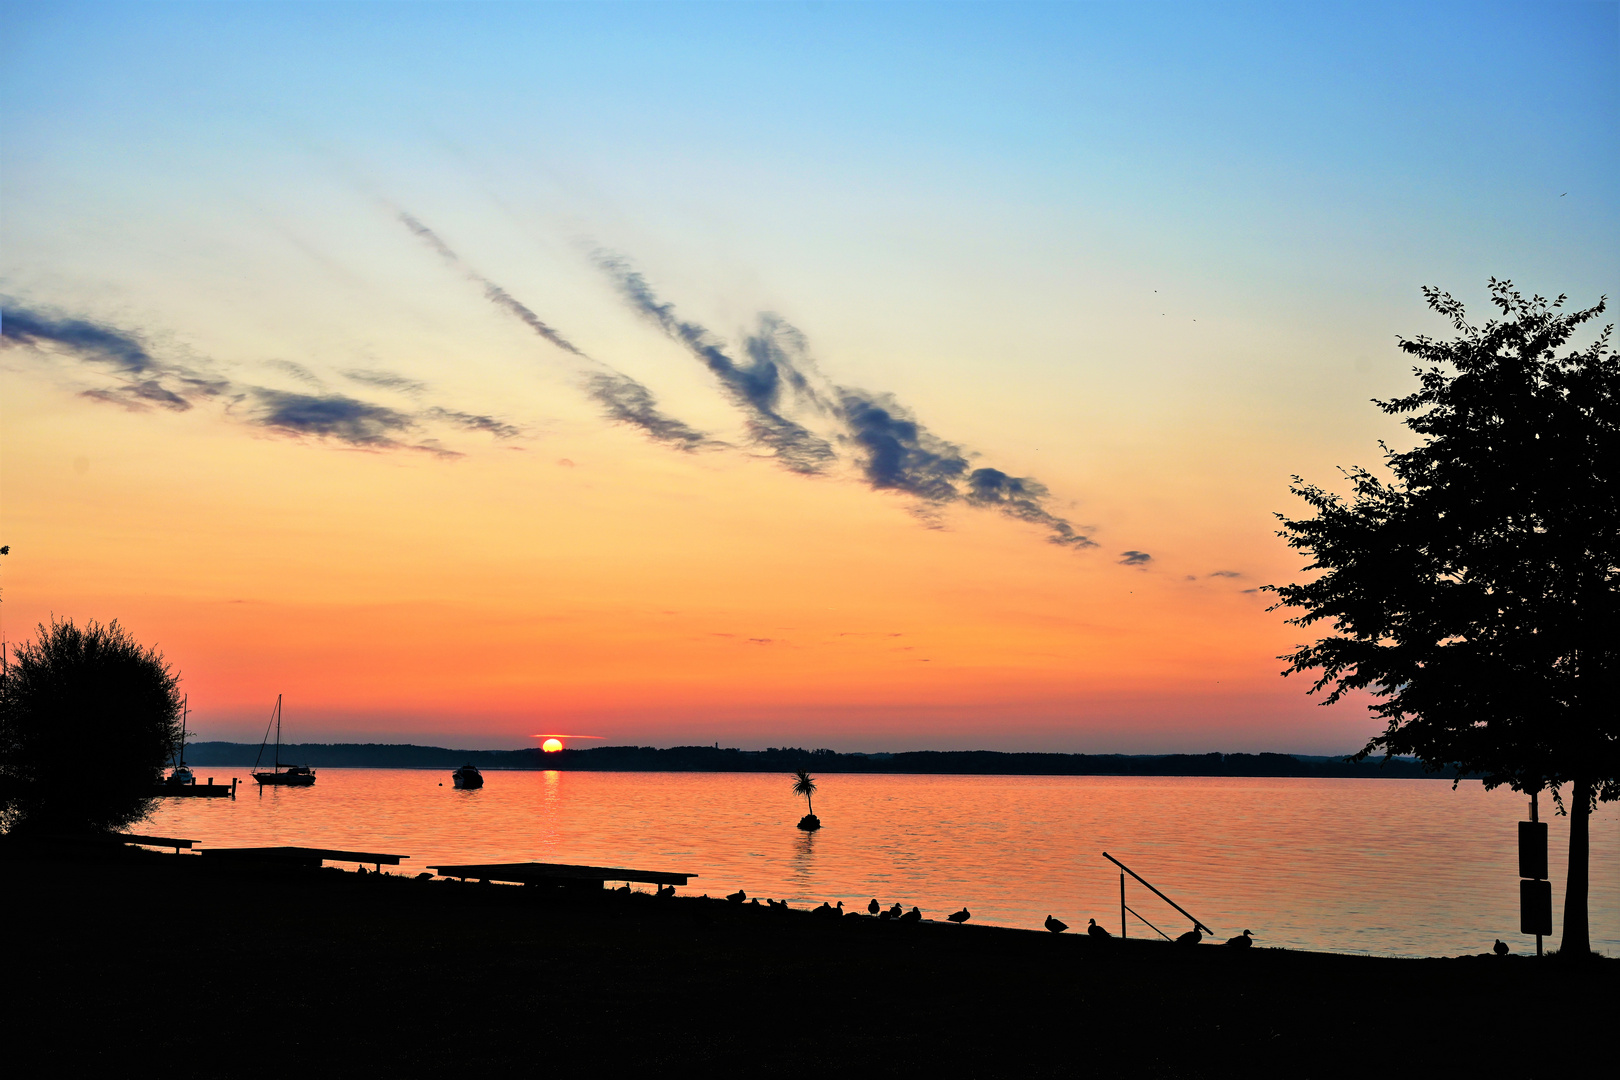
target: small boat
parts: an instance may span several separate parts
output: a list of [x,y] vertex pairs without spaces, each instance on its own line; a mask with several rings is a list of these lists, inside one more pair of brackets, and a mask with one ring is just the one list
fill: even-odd
[[172,767],[168,776],[161,782],[163,787],[169,789],[182,788],[196,784],[194,774],[185,761],[186,721],[189,710],[189,701],[188,696],[183,703],[181,733],[177,761],[171,760]]
[[161,778],[151,793],[152,797],[235,797],[236,783],[234,777],[231,785],[215,785],[211,776],[206,785],[198,784],[192,770],[185,761],[186,721],[189,711],[188,701],[183,706],[180,743],[177,758],[172,758],[169,774]]
[[274,725],[275,735],[274,769],[269,772],[258,772],[259,763],[257,759],[251,776],[262,786],[308,787],[314,785],[316,778],[314,770],[307,766],[284,766],[279,760],[279,749],[281,729],[282,697],[278,694],[276,705],[259,753],[260,760],[270,738],[270,726]]
[[472,790],[481,788],[484,784],[484,780],[479,770],[471,764],[466,764],[452,772],[453,786],[458,789]]

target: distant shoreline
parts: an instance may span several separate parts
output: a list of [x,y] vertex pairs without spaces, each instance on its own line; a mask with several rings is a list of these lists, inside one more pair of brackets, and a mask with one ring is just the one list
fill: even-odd
[[[409,744],[339,743],[283,744],[282,761],[317,767],[454,769],[465,763],[492,770],[642,771],[677,772],[782,772],[804,767],[826,774],[991,775],[1023,776],[1044,775],[1228,777],[1399,778],[1455,779],[1457,771],[1430,772],[1414,759],[1368,760],[1357,764],[1340,757],[1275,754],[1219,754],[1118,755],[965,751],[917,751],[888,754],[866,754],[787,748],[754,751],[706,746],[671,747],[605,746],[545,753],[537,748],[514,750],[465,750]],[[239,766],[258,757],[259,745],[229,742],[198,742],[187,746],[187,762],[194,767]]]

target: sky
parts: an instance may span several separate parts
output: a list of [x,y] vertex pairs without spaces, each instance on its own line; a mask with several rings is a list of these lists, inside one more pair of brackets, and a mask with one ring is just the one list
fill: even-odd
[[0,620],[11,643],[52,619],[118,620],[180,672],[198,737],[256,740],[279,693],[291,741],[410,741],[469,747],[531,746],[533,733],[593,734],[610,743],[1116,752],[1354,751],[1378,728],[1361,699],[1322,709],[1276,657],[1305,639],[1260,587],[1301,579],[1302,560],[1274,535],[1294,474],[1329,487],[1406,434],[1372,404],[1415,385],[1397,337],[1448,333],[1419,288],[1445,288],[1482,317],[1491,276],[1584,306],[1620,287],[1620,5],[1590,4],[41,4],[0,2],[0,521]]

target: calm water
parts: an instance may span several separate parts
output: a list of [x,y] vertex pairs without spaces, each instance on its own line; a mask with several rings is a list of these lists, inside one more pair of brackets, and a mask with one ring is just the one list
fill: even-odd
[[[482,791],[456,791],[446,771],[329,768],[311,789],[244,789],[238,800],[165,800],[146,830],[196,839],[205,846],[296,844],[406,853],[411,873],[435,863],[530,860],[625,866],[699,874],[688,892],[786,898],[796,906],[843,900],[847,907],[898,901],[936,919],[966,904],[977,922],[1035,928],[1051,913],[1080,930],[1090,917],[1119,932],[1119,872],[1099,854],[1107,849],[1225,937],[1251,927],[1263,945],[1393,955],[1448,955],[1488,949],[1495,937],[1533,952],[1533,940],[1517,934],[1516,821],[1525,816],[1525,799],[1465,782],[1456,792],[1444,781],[970,776],[825,776],[814,803],[825,829],[809,836],[793,827],[804,808],[777,774],[487,772]],[[1611,803],[1594,816],[1591,902],[1594,949],[1620,956],[1620,811]],[[1127,881],[1127,903],[1172,936],[1187,928],[1185,920],[1134,881]],[[1556,931],[1561,914],[1568,820],[1551,818]],[[216,766],[198,770],[226,782],[249,771]],[[1132,919],[1131,936],[1153,934]]]

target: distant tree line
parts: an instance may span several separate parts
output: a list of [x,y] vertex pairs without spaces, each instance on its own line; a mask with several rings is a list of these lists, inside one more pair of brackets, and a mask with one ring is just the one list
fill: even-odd
[[[318,767],[452,768],[469,763],[484,768],[592,771],[787,772],[811,765],[822,773],[1020,775],[1218,776],[1283,777],[1435,777],[1415,760],[1353,762],[1343,757],[1306,757],[1275,753],[1231,754],[1114,755],[980,751],[922,751],[870,754],[784,748],[755,751],[707,746],[605,746],[546,753],[534,748],[506,751],[457,750],[416,744],[284,744],[283,753]],[[257,748],[249,743],[201,742],[190,745],[187,755],[194,765],[242,765]]]

